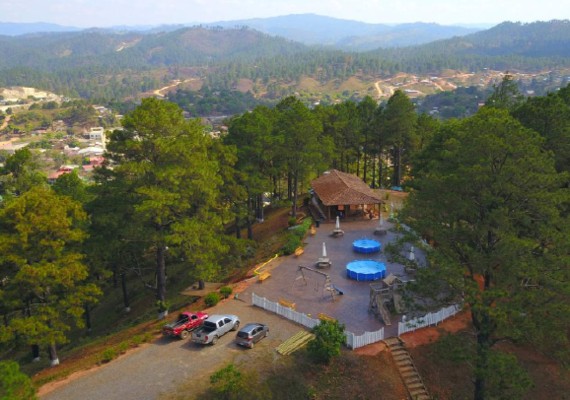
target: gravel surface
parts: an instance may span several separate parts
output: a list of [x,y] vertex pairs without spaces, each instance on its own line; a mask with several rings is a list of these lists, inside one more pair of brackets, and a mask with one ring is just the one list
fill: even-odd
[[[182,386],[187,390],[203,390],[205,382],[209,382],[209,377],[212,373],[230,362],[247,363],[261,357],[281,357],[275,351],[275,347],[304,327],[258,308],[250,305],[250,300],[245,298],[239,300],[227,299],[208,311],[211,314],[234,314],[239,315],[242,326],[248,322],[259,322],[268,324],[270,328],[270,336],[262,340],[252,350],[239,347],[233,343],[235,332],[228,333],[213,346],[195,344],[188,340],[161,338],[131,353],[127,354],[68,383],[42,396],[43,400],[104,400],[125,399],[150,400],[168,396]],[[196,386],[187,384],[196,381]]]

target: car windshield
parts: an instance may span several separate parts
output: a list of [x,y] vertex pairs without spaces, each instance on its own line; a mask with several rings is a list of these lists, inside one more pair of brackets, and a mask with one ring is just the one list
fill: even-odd
[[242,331],[238,332],[237,336],[241,338],[248,338],[249,336],[248,332],[245,332]]

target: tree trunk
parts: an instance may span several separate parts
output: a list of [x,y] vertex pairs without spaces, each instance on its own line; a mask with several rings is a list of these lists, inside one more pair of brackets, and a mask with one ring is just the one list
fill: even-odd
[[383,188],[383,163],[381,158],[379,159],[378,168],[378,174],[379,184],[379,188]]
[[236,216],[235,219],[235,229],[236,237],[237,239],[241,239],[241,233],[240,224],[239,226],[240,221],[238,216]]
[[[156,280],[157,278],[156,296],[158,301],[163,305],[165,305],[166,289],[166,271],[165,258],[166,246],[162,244],[158,244],[156,253],[157,261],[157,269],[156,271],[157,275]],[[168,313],[168,310],[160,310],[159,315],[159,319],[165,318]]]
[[50,362],[50,366],[54,367],[60,364],[59,358],[58,357],[55,343],[50,343],[48,346],[48,350]]
[[489,336],[486,334],[477,333],[477,355],[474,388],[474,400],[486,400],[486,375],[488,372],[488,361],[490,349],[490,343]]
[[274,199],[277,198],[278,194],[278,185],[277,176],[275,175],[272,176],[273,186],[273,197]]
[[263,199],[263,194],[258,194],[257,199],[257,218],[258,222],[264,222],[264,218]]
[[125,313],[129,313],[131,311],[129,299],[127,289],[126,278],[126,274],[124,271],[121,275],[121,282],[123,298],[124,305],[124,309]]
[[368,160],[367,158],[367,154],[368,153],[364,152],[363,157],[363,179],[365,183],[367,179],[367,164]]
[[293,186],[293,199],[292,212],[292,216],[295,217],[297,216],[297,206],[298,188],[297,190],[298,184],[298,174],[297,171],[294,175]]
[[32,360],[34,362],[39,362],[40,360],[40,350],[39,345],[35,344],[33,344],[32,346],[31,344]]
[[198,290],[202,290],[205,289],[205,281],[203,279],[199,279],[198,282]]
[[394,164],[393,181],[390,186],[400,186],[401,176],[401,148],[398,146],[394,148]]
[[252,209],[252,202],[251,197],[248,197],[247,212],[246,220],[247,228],[247,236],[249,240],[253,240],[253,234],[251,217]]
[[376,162],[375,156],[372,160],[372,166],[371,164],[372,174],[372,185],[371,183],[372,188],[376,188],[376,171],[375,160]]
[[92,327],[91,318],[90,307],[88,303],[84,304],[84,310],[85,322],[88,335],[89,334],[91,333]]

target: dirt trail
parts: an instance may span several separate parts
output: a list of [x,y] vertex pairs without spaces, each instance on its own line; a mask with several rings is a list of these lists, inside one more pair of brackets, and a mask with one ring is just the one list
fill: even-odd
[[174,81],[172,84],[153,91],[153,95],[160,97],[165,97],[165,94],[161,93],[163,92],[167,92],[172,89],[182,84],[183,84],[196,80],[196,78],[188,78],[190,79],[182,80],[184,81],[178,80]]
[[0,126],[0,131],[1,131],[5,128],[6,128],[11,118],[11,116],[7,114],[1,125]]

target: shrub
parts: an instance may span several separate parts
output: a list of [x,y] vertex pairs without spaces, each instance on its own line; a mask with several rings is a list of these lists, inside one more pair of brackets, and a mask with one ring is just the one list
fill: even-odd
[[287,243],[283,246],[282,251],[283,255],[289,255],[294,253],[296,248],[298,248],[302,243],[300,238],[295,235],[291,234],[288,237]]
[[115,349],[111,348],[104,350],[101,357],[101,361],[104,363],[110,362],[112,360],[117,357],[117,352]]
[[129,348],[130,346],[129,342],[128,342],[124,341],[126,342],[122,342],[118,345],[117,349],[120,354],[124,354]]
[[290,230],[287,236],[287,241],[282,250],[282,255],[289,255],[294,253],[295,249],[302,245],[302,240],[306,235],[312,223],[312,219],[305,219],[300,225],[296,226]]
[[24,373],[20,371],[18,363],[11,361],[0,361],[0,399],[22,399],[20,400],[36,399],[34,387],[29,377]]
[[207,294],[204,299],[205,303],[208,307],[212,307],[216,305],[220,300],[220,295],[217,293],[216,292],[212,292],[212,293]]
[[220,294],[225,298],[227,298],[232,294],[233,290],[231,287],[227,286],[224,286],[220,288]]
[[210,376],[210,387],[209,391],[211,396],[205,398],[210,398],[218,400],[236,400],[240,399],[259,400],[266,400],[271,399],[272,394],[266,384],[261,383],[256,373],[247,371],[245,372],[239,371],[234,364],[230,364],[225,367],[217,371]]
[[158,307],[158,312],[163,312],[168,310],[169,306],[168,302],[164,301],[162,301],[158,300],[156,303],[157,309]]
[[314,361],[319,363],[328,364],[332,358],[340,355],[340,346],[345,342],[344,325],[339,323],[338,321],[322,321],[312,330],[315,335],[315,339],[308,343],[308,352],[310,356]]
[[297,220],[296,217],[289,217],[288,222],[288,226],[291,227],[295,226],[297,224]]

